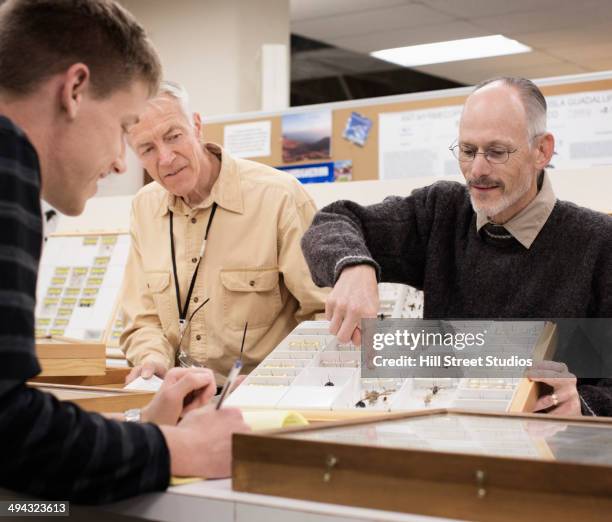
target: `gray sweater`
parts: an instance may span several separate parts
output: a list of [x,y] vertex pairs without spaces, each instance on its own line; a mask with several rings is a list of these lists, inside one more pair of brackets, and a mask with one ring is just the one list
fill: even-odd
[[[408,284],[424,291],[424,318],[555,318],[612,317],[612,217],[559,200],[531,248],[527,249],[509,234],[476,232],[476,219],[465,184],[443,181],[414,191],[409,197],[390,197],[381,203],[365,207],[349,201],[339,201],[324,208],[319,212],[302,240],[302,247],[314,281],[318,286],[332,286],[344,267],[365,263],[376,268],[379,281]],[[598,414],[612,415],[612,391],[600,401],[598,396],[591,397]]]

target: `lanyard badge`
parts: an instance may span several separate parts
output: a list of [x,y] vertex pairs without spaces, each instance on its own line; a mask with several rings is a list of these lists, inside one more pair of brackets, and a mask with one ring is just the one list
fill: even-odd
[[208,298],[194,311],[187,320],[187,314],[189,305],[197,277],[199,267],[204,256],[208,236],[217,207],[216,201],[212,207],[206,228],[205,233],[196,266],[193,273],[184,305],[181,304],[181,300],[177,268],[173,229],[173,212],[169,209],[170,218],[169,222],[170,228],[170,238],[171,254],[176,296],[179,315],[178,323],[179,337],[179,344],[177,349],[179,362],[182,366],[203,366],[184,352],[181,347],[182,341],[186,331],[195,313],[205,305],[209,300]]

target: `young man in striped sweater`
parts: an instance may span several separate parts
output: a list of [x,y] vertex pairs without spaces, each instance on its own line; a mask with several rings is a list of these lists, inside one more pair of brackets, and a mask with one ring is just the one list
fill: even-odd
[[115,501],[135,494],[166,489],[171,474],[218,477],[230,475],[231,432],[247,430],[237,409],[183,411],[183,398],[194,389],[208,386],[204,396],[208,398],[215,385],[210,373],[174,373],[143,416],[167,425],[119,422],[84,412],[71,403],[61,403],[49,395],[26,386],[25,381],[40,372],[34,349],[34,312],[36,281],[42,241],[40,196],[64,214],[75,215],[82,212],[86,199],[95,193],[97,181],[111,172],[124,172],[124,134],[158,86],[161,72],[157,56],[142,28],[129,13],[111,0],[9,0],[0,6],[0,212],[0,437],[1,487],[32,496],[95,503]]

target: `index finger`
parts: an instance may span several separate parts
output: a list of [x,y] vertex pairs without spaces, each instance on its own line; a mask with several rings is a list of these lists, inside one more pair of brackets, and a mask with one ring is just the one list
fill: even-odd
[[184,374],[173,386],[184,399],[193,392],[194,396],[191,401],[201,405],[206,403],[214,396],[216,389],[214,375],[210,372],[189,372]]
[[340,342],[345,343],[350,341],[353,336],[358,325],[358,320],[356,320],[355,315],[349,314],[344,316],[341,324],[336,336]]
[[142,367],[140,366],[135,366],[126,377],[125,380],[125,384],[128,384],[134,380],[139,376],[142,369]]
[[328,297],[325,301],[325,319],[330,322],[333,316],[334,306],[333,304]]
[[351,343],[355,346],[361,346],[362,339],[361,330],[359,326],[356,326],[351,337]]

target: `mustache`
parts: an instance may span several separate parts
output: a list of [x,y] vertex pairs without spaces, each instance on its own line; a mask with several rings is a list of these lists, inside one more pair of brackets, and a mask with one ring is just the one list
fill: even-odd
[[487,176],[479,176],[481,177],[474,178],[467,181],[468,187],[472,187],[476,185],[480,187],[490,187],[497,186],[501,188],[505,187],[504,183],[500,180],[495,180]]
[[186,167],[188,165],[185,165],[181,166],[174,168],[171,170],[163,174],[165,175],[161,176],[164,177],[171,174],[174,174]]

